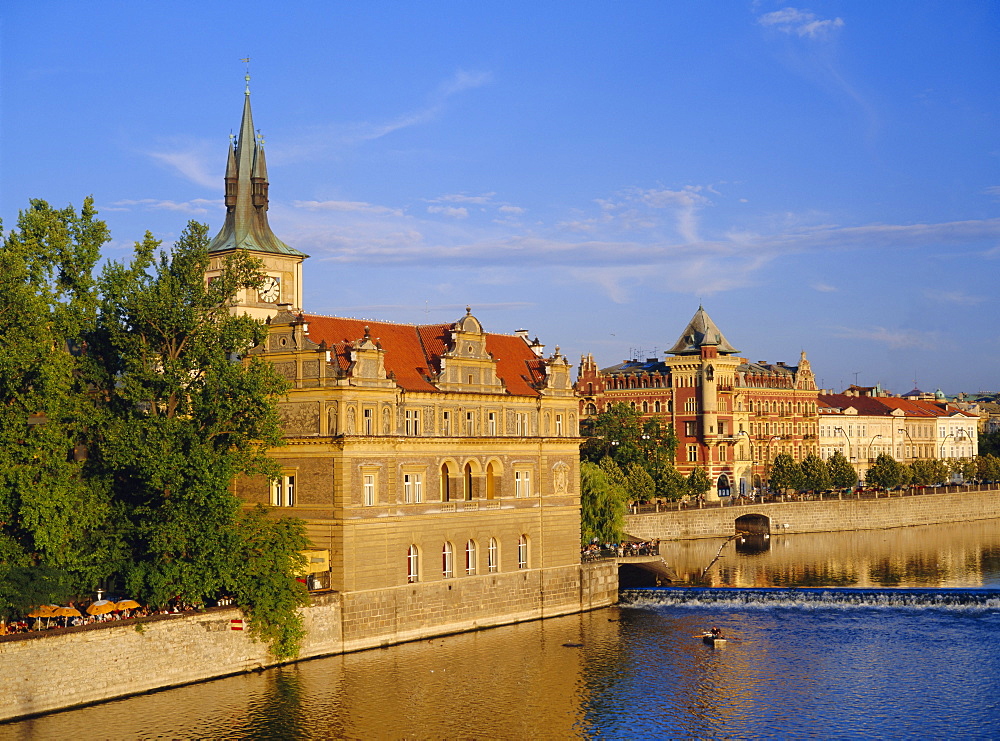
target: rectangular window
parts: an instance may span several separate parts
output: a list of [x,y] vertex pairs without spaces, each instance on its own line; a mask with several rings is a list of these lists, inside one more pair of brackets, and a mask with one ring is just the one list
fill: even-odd
[[451,436],[451,416],[449,411],[444,411],[442,414],[442,431],[445,436]]
[[520,498],[531,497],[531,490],[530,471],[524,470],[517,470],[515,473],[515,497]]
[[488,420],[489,436],[497,436],[497,420],[495,412],[489,412],[488,416]]
[[697,402],[696,398],[692,397],[686,400],[684,406],[685,412],[697,412]]
[[405,435],[410,436],[420,436],[420,414],[419,410],[406,410],[404,413],[404,423]]
[[698,445],[687,445],[687,462],[697,462],[698,458]]
[[696,421],[685,421],[685,436],[692,437],[696,436]]
[[368,435],[373,435],[373,410],[367,408],[363,410],[363,434]]
[[555,417],[555,433],[557,437],[563,436],[563,415],[558,413]]
[[515,413],[515,435],[525,437],[530,435],[530,419],[528,413]]
[[290,507],[295,505],[295,475],[284,475],[271,482],[271,490],[270,497],[272,506],[286,506]]
[[466,423],[466,427],[465,434],[468,436],[472,436],[475,434],[474,421],[474,413],[470,411],[466,413],[465,421]]
[[364,502],[365,506],[374,506],[376,499],[376,478],[374,474],[363,474],[363,488]]
[[422,474],[418,473],[403,473],[404,503],[422,503]]
[[728,447],[725,445],[721,445],[718,447],[719,453],[719,461],[723,462],[727,461],[728,457]]

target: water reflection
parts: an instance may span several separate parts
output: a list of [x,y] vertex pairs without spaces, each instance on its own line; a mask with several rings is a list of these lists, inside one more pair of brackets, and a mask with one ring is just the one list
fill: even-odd
[[[975,587],[997,584],[996,575],[1000,570],[1000,527],[996,520],[969,523],[901,528],[888,530],[798,535],[774,534],[762,546],[756,542],[739,543],[738,539],[723,549],[723,555],[705,578],[710,586],[769,587],[818,586],[859,587]],[[677,575],[679,583],[695,583],[717,552],[723,539],[661,543],[661,554]]]
[[[829,606],[792,600],[773,603],[652,604],[617,608],[311,661],[0,726],[0,739],[101,738],[379,739],[384,738],[443,738],[832,737],[936,735],[985,736],[1000,723],[991,693],[1000,667],[1000,613],[995,606],[900,606],[872,599]],[[715,584],[742,587],[819,586],[1000,587],[1000,522],[861,533],[772,537],[766,550],[728,548],[709,574]],[[720,540],[662,544],[667,561],[682,574],[699,574],[719,549]],[[724,650],[711,650],[694,637],[715,624],[734,638]]]

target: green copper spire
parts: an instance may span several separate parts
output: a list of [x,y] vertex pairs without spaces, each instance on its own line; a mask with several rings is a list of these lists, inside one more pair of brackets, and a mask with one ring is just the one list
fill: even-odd
[[245,77],[246,85],[244,105],[239,134],[234,143],[229,147],[225,180],[225,195],[226,215],[224,225],[208,247],[210,253],[240,249],[306,257],[302,253],[288,246],[274,235],[267,220],[269,186],[262,139],[255,136],[251,108],[248,70]]

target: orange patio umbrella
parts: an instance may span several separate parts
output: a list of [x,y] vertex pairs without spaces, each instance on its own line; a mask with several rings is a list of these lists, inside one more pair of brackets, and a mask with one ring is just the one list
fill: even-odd
[[114,601],[106,600],[101,599],[92,603],[86,608],[86,612],[91,615],[100,615],[108,613],[118,609]]
[[134,609],[141,607],[139,603],[134,600],[130,599],[126,599],[118,602],[116,605],[115,609],[122,611],[126,611],[126,616],[129,610]]

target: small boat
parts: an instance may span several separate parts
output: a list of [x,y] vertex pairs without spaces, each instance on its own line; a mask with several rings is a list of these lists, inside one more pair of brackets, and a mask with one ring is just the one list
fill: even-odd
[[727,642],[726,638],[720,635],[714,635],[710,633],[706,633],[702,635],[703,643],[714,648],[718,647],[720,648],[725,646]]

